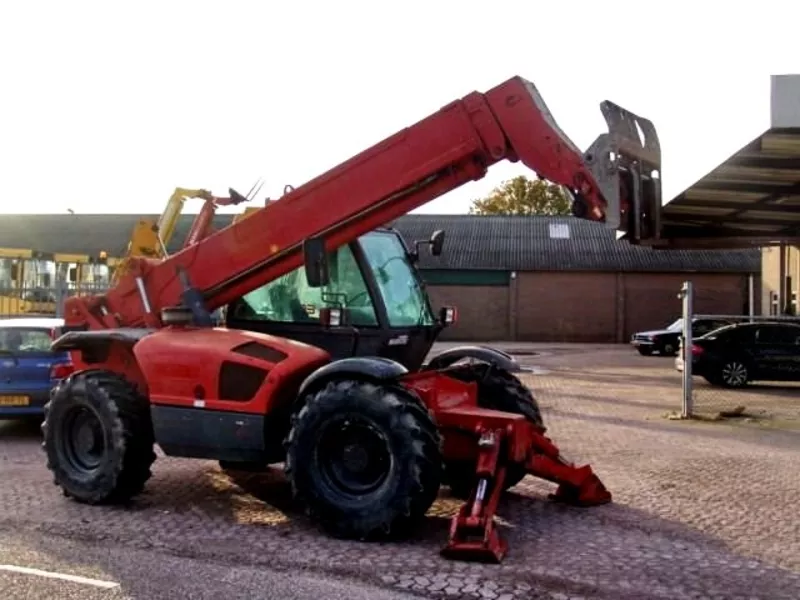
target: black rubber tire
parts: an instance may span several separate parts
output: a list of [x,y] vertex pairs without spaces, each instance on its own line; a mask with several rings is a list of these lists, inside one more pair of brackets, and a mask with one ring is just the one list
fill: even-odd
[[650,356],[653,354],[653,350],[650,348],[646,348],[640,347],[637,349],[640,355],[645,356]]
[[[447,370],[447,374],[462,381],[478,383],[478,403],[480,407],[508,412],[525,416],[532,423],[546,432],[540,408],[531,391],[515,376],[507,371],[492,367],[487,378],[486,373],[490,365],[480,364],[459,365]],[[450,461],[445,463],[443,483],[449,486],[453,496],[462,498],[468,496],[476,484],[475,473],[476,466],[474,462]],[[526,475],[525,469],[520,465],[510,465],[506,472],[503,489],[507,490],[517,485]]]
[[662,356],[673,357],[677,355],[677,347],[671,343],[667,342],[661,347],[659,351]]
[[[303,406],[292,418],[292,426],[286,441],[285,472],[291,484],[295,498],[304,504],[310,517],[331,535],[341,538],[362,540],[406,536],[421,520],[438,495],[442,470],[441,438],[431,416],[418,397],[401,387],[354,380],[336,380],[305,398]],[[333,452],[324,450],[325,431],[343,431],[335,428],[339,420],[361,423],[375,429],[381,440],[380,452],[386,451],[390,461],[387,469],[379,471],[384,478],[376,488],[361,494],[351,493],[336,485],[326,473],[326,465]]]
[[[146,482],[151,476],[151,467],[156,458],[154,447],[155,442],[148,401],[124,378],[112,372],[99,370],[90,370],[76,373],[62,381],[52,392],[51,399],[45,407],[45,419],[42,425],[44,450],[47,457],[47,467],[54,473],[54,483],[62,488],[65,494],[79,502],[92,504],[125,502],[143,491]],[[97,465],[90,469],[75,464],[67,444],[72,439],[69,425],[73,416],[83,409],[97,421],[102,432],[103,449]]]
[[[712,376],[716,385],[732,389],[743,388],[747,386],[750,380],[750,369],[748,364],[744,361],[736,359],[731,359],[726,361],[720,366],[719,371]],[[734,370],[739,372],[743,378],[738,378],[730,377],[725,374],[726,369],[732,371]]]

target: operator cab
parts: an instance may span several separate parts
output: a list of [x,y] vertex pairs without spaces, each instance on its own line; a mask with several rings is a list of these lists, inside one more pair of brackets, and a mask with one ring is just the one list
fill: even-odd
[[[446,322],[434,313],[423,283],[415,266],[421,244],[430,244],[432,254],[440,255],[445,233],[438,230],[427,242],[418,242],[411,252],[401,235],[392,228],[382,228],[365,234],[353,242],[328,253],[325,260],[324,248],[317,269],[309,268],[309,243],[305,247],[306,264],[235,301],[226,307],[225,323],[228,328],[261,332],[296,340],[319,347],[329,352],[334,359],[356,356],[378,356],[396,360],[411,370],[418,370]],[[324,309],[339,309],[345,322],[338,324],[328,322],[329,311]]]

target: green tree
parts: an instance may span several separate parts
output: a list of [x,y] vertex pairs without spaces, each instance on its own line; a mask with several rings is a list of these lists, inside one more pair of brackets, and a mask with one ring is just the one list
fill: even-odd
[[545,180],[530,179],[523,175],[504,182],[493,190],[486,198],[474,200],[470,209],[470,214],[487,215],[571,215],[571,200],[561,187]]

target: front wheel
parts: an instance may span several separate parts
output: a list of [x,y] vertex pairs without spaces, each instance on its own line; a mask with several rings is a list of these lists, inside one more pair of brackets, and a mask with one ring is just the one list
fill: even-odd
[[75,373],[58,384],[45,408],[45,419],[42,425],[47,466],[53,472],[55,483],[63,489],[64,493],[78,501],[92,504],[125,501],[140,493],[151,474],[150,468],[155,460],[154,439],[148,400],[139,394],[135,387],[119,375],[108,371],[93,370]]
[[406,533],[422,519],[438,494],[442,465],[439,434],[429,413],[420,400],[410,392],[398,386],[346,380],[331,382],[308,398],[295,417],[287,440],[286,473],[295,494],[307,507],[311,517],[335,537],[362,539]]

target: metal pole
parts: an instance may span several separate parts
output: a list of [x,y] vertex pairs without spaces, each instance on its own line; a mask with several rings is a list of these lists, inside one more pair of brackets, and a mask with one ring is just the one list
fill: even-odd
[[683,394],[682,399],[682,410],[681,414],[682,418],[690,418],[693,412],[692,367],[692,343],[693,297],[693,285],[691,281],[685,281],[682,286],[679,296],[682,300],[683,336],[682,350],[683,368],[682,390]]
[[777,314],[782,316],[785,315],[786,299],[787,299],[786,292],[786,272],[787,268],[786,261],[786,246],[782,242],[779,246],[779,273],[778,296],[778,307]]
[[55,296],[55,317],[64,318],[64,305],[67,295],[67,283],[63,279],[59,277],[57,272],[55,279],[56,279]]
[[755,295],[754,280],[754,276],[751,272],[748,277],[748,305],[750,321],[752,322],[755,315]]

